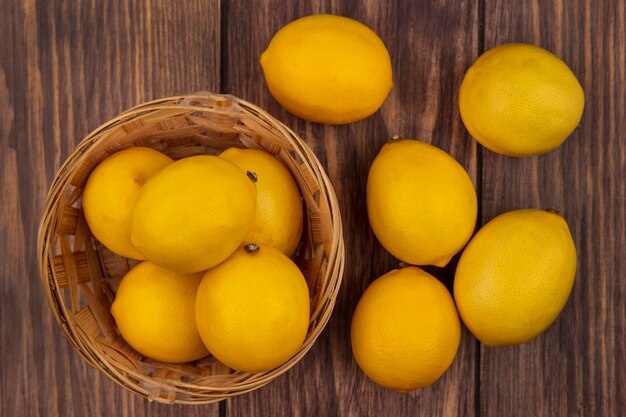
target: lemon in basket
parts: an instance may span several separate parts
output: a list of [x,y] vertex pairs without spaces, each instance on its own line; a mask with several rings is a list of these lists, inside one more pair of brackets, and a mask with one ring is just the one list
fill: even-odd
[[219,156],[231,162],[246,171],[254,173],[255,182],[257,190],[256,216],[252,228],[245,241],[271,246],[291,257],[300,240],[303,224],[303,208],[300,193],[297,185],[289,170],[273,155],[258,149],[242,149],[233,147],[222,152]]
[[342,124],[349,123],[368,117],[380,108],[393,85],[391,60],[383,41],[367,26],[353,19],[333,15],[321,14],[300,18],[286,25],[275,34],[260,60],[268,87],[274,98],[290,112],[306,120],[330,124]]
[[145,259],[144,255],[131,245],[130,234],[131,215],[138,194],[144,183],[155,174],[173,162],[169,157],[151,148],[139,147],[132,147],[111,155],[98,165],[90,175],[84,189],[82,199],[82,207],[86,220],[93,235],[105,246],[113,252],[125,257],[141,260]]
[[351,327],[351,338],[353,354],[358,364],[368,377],[380,385],[404,392],[427,386],[437,380],[448,368],[455,358],[460,341],[460,321],[452,298],[445,286],[434,277],[417,267],[408,267],[392,271],[378,278],[366,289],[355,310]]
[[140,191],[133,212],[131,222],[131,243],[152,262],[164,268],[180,272],[198,272],[213,267],[227,258],[240,246],[252,227],[256,210],[256,187],[243,170],[222,158],[208,155],[197,155],[176,161],[151,178]]
[[269,371],[283,364],[298,352],[306,336],[309,324],[310,304],[307,282],[298,267],[286,256],[274,248],[249,244],[239,249],[225,261],[206,272],[198,290],[196,301],[196,320],[201,337],[207,347],[219,361],[236,370],[253,373]]
[[127,273],[120,283],[111,311],[121,335],[134,349],[147,357],[165,362],[178,363],[196,360],[209,355],[199,335],[195,321],[195,298],[203,273],[185,274],[176,273],[158,267],[146,261],[137,265]]

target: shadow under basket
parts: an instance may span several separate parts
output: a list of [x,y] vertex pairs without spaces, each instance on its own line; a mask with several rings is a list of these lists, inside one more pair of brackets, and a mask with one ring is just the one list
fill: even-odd
[[[327,323],[332,312],[343,273],[345,255],[339,207],[332,185],[315,155],[295,133],[258,107],[229,95],[199,93],[156,100],[130,109],[96,129],[81,142],[60,169],[50,188],[38,235],[38,252],[41,277],[46,296],[56,318],[70,342],[82,358],[119,384],[139,395],[164,403],[208,403],[251,391],[266,384],[296,364],[311,347]],[[121,257],[109,251],[92,236],[81,209],[81,197],[84,186],[91,171],[109,155],[132,146],[152,147],[175,159],[200,154],[217,154],[229,147],[261,148],[279,158],[294,176],[303,197],[305,212],[303,235],[294,259],[306,278],[311,296],[311,317],[307,336],[299,351],[283,365],[269,372],[253,374],[234,371],[211,356],[195,362],[180,364],[169,364],[146,358],[129,346],[120,336],[110,312],[110,307],[121,279],[137,261]]]

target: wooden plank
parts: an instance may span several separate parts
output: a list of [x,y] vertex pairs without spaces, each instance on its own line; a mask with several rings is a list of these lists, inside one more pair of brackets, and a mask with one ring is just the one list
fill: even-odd
[[218,0],[174,3],[168,1],[130,2],[122,1],[12,0],[0,2],[0,26],[3,32],[0,47],[0,184],[3,194],[0,200],[0,287],[2,296],[0,327],[0,407],[2,416],[172,416],[176,415],[203,416],[218,415],[218,405],[202,407],[169,406],[149,402],[127,392],[81,360],[65,340],[47,305],[41,289],[36,261],[36,239],[39,220],[48,187],[57,169],[73,148],[87,133],[126,108],[152,98],[192,91],[219,89],[220,4]]
[[[344,280],[331,321],[314,347],[300,363],[268,386],[247,395],[228,400],[227,414],[231,416],[265,415],[270,409],[273,415],[393,416],[412,415],[474,415],[475,342],[465,331],[456,361],[442,379],[429,388],[407,395],[380,388],[366,378],[352,358],[349,333],[352,314],[360,295],[372,280],[396,266],[397,262],[378,244],[369,227],[365,202],[365,185],[370,163],[386,140],[394,134],[428,141],[450,152],[476,177],[476,145],[467,136],[458,117],[456,93],[465,69],[476,55],[478,42],[477,8],[473,2],[455,3],[453,7],[446,1],[381,3],[374,1],[346,2],[284,2],[278,7],[257,0],[249,2],[229,2],[223,35],[226,42],[222,90],[255,102],[302,135],[327,169],[337,193],[342,212],[347,260]],[[382,110],[366,120],[344,126],[326,126],[306,122],[287,113],[271,96],[266,86],[258,60],[275,32],[294,19],[309,14],[324,12],[344,15],[361,21],[373,28],[387,44],[393,60],[395,85]],[[452,269],[430,270],[450,284]]]
[[484,221],[511,209],[534,207],[559,209],[568,222],[578,249],[579,260],[576,281],[568,303],[557,321],[540,337],[521,346],[504,348],[480,348],[480,414],[487,416],[622,416],[626,409],[626,357],[625,353],[626,295],[624,244],[626,234],[625,209],[626,145],[623,139],[625,131],[626,83],[624,65],[626,61],[625,5],[623,1],[522,2],[499,0],[490,0],[486,2],[485,49],[507,42],[525,42],[537,44],[557,54],[570,66],[580,81],[586,94],[585,112],[578,130],[558,149],[544,156],[519,159],[509,158],[483,150],[484,178],[482,196]]

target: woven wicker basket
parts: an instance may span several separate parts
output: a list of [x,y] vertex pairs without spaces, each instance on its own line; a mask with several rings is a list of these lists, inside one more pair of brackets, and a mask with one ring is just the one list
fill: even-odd
[[[167,403],[210,403],[259,388],[289,369],[309,350],[328,321],[334,305],[344,268],[344,248],[340,215],[337,200],[328,177],[312,152],[296,134],[258,107],[232,96],[206,93],[160,99],[134,107],[96,129],[80,143],[61,168],[51,186],[39,230],[38,249],[41,277],[46,296],[55,316],[72,345],[86,361],[126,388],[149,399]],[[121,278],[137,262],[113,254],[94,239],[90,232],[81,209],[81,194],[87,178],[96,165],[111,154],[132,146],[146,146],[154,148],[175,159],[198,154],[215,154],[228,147],[261,148],[277,156],[289,169],[298,183],[306,207],[303,238],[294,258],[308,281],[311,297],[311,317],[307,337],[299,352],[283,365],[267,373],[251,374],[234,371],[212,357],[186,364],[169,364],[147,359],[129,346],[120,336],[110,313],[110,307]]]

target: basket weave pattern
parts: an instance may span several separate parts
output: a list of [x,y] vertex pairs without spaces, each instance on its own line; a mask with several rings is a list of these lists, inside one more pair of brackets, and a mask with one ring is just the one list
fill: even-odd
[[[328,177],[312,152],[296,134],[258,107],[232,96],[207,93],[160,99],[132,108],[98,128],[82,141],[60,169],[50,189],[39,232],[38,251],[42,283],[46,296],[56,318],[73,347],[89,363],[102,371],[119,384],[142,396],[165,403],[209,403],[256,389],[289,369],[308,351],[326,324],[332,311],[340,284],[344,265],[344,249],[340,215],[336,198]],[[145,358],[129,346],[120,336],[110,313],[110,307],[121,279],[136,262],[113,254],[93,238],[81,209],[81,195],[89,173],[107,156],[131,146],[153,147],[174,159],[200,154],[216,154],[232,146],[262,149],[277,156],[292,173],[300,189],[305,204],[305,220],[302,240],[294,258],[306,278],[311,296],[311,317],[307,337],[299,352],[282,366],[266,373],[252,374],[234,371],[210,356],[202,360],[186,364],[168,364]]]

